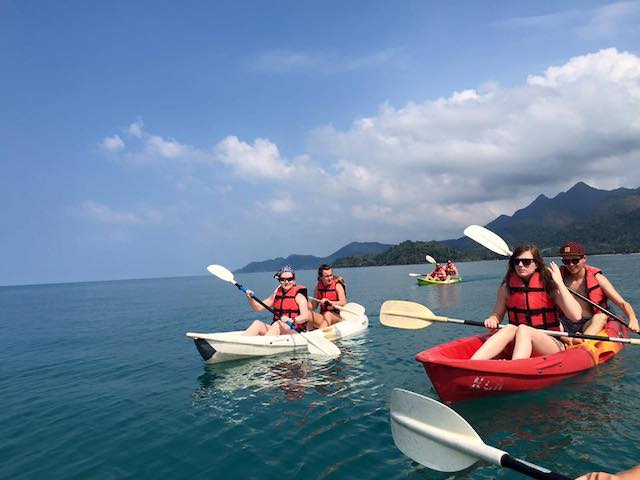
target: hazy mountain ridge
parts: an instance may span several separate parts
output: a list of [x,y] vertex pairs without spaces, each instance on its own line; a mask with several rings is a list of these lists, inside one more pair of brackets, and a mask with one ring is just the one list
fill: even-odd
[[326,257],[319,257],[311,255],[305,255],[293,254],[285,258],[280,257],[263,261],[256,261],[248,264],[240,269],[236,270],[237,273],[276,271],[283,265],[291,265],[297,269],[313,269],[324,263],[332,264],[338,259],[347,257],[376,255],[385,251],[394,246],[377,242],[352,242]]
[[[596,189],[581,181],[571,188],[551,198],[541,194],[530,204],[511,215],[501,215],[485,226],[504,238],[511,247],[524,243],[533,243],[539,246],[546,255],[556,255],[560,245],[567,241],[578,241],[583,243],[588,253],[627,253],[640,251],[640,189],[619,188],[611,191]],[[450,258],[460,261],[493,258],[497,256],[465,237],[440,241],[405,241],[395,246],[376,243],[351,243],[328,257],[299,256],[293,255],[284,259],[280,258],[263,262],[253,262],[240,271],[274,271],[284,263],[290,263],[299,268],[315,268],[321,263],[331,263],[338,267],[389,265],[425,263],[425,253],[440,261]],[[364,253],[357,245],[379,245],[381,250]],[[254,265],[269,265],[269,268],[244,270]]]

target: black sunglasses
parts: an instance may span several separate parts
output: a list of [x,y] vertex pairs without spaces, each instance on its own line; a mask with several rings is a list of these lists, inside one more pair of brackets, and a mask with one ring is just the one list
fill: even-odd
[[569,259],[562,258],[561,260],[564,265],[570,265],[568,264],[577,265],[584,256],[580,256],[579,258],[575,258]]
[[524,259],[519,258],[515,259],[511,259],[511,263],[514,267],[521,263],[524,267],[529,267],[533,261],[534,262],[536,261],[533,259]]
[[278,279],[280,282],[291,281],[295,280],[295,276],[291,276],[293,277],[279,277]]

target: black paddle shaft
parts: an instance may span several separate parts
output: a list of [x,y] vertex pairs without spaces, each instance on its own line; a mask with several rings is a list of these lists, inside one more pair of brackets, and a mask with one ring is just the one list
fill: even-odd
[[[261,305],[266,309],[273,314],[275,314],[275,312],[272,308],[268,306],[262,301],[258,298],[251,294],[251,298]],[[246,288],[242,285],[234,281],[234,285],[240,290],[245,293],[246,293]]]
[[511,469],[535,479],[544,480],[572,480],[571,478],[566,476],[546,469],[522,460],[512,457],[507,453],[500,458],[500,464],[504,467]]

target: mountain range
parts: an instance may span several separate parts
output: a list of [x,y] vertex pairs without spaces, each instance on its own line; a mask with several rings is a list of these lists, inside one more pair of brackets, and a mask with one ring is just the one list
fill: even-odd
[[[627,253],[640,251],[640,188],[634,189],[620,188],[608,191],[594,188],[581,181],[567,191],[550,198],[541,194],[530,204],[511,215],[501,215],[485,226],[505,239],[510,246],[526,243],[533,243],[539,246],[545,255],[556,255],[560,245],[568,241],[577,241],[583,244],[588,253]],[[426,253],[439,260],[451,258],[459,261],[492,258],[496,256],[466,237],[440,241],[406,241],[396,245],[354,242],[340,249],[328,257],[321,258],[308,255],[297,255],[260,262],[253,262],[239,271],[275,271],[282,264],[289,263],[298,268],[315,268],[321,263],[329,263],[338,267],[386,265],[424,263]]]

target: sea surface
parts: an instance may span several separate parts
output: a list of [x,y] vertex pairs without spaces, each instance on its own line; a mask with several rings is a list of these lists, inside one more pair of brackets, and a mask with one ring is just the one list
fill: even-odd
[[[389,402],[392,389],[398,386],[431,397],[438,398],[414,354],[445,341],[483,331],[475,326],[435,324],[422,330],[396,330],[379,324],[379,308],[385,299],[400,299],[423,303],[438,315],[482,321],[492,310],[496,291],[507,266],[505,261],[458,263],[465,282],[446,286],[418,286],[410,274],[431,271],[429,264],[347,269],[337,271],[346,277],[349,300],[365,305],[371,323],[367,334],[338,343],[343,355],[330,361],[310,357],[304,352],[206,367],[185,331],[214,332],[243,329],[255,318],[268,319],[266,314],[251,311],[244,296],[230,284],[207,274],[195,277],[9,287],[0,288],[0,479],[236,478],[241,479],[378,479],[525,478],[512,471],[481,463],[455,474],[435,472],[411,461],[395,447],[390,431]],[[572,477],[593,470],[618,471],[640,462],[640,346],[628,346],[612,361],[546,390],[456,404],[452,406],[471,424],[487,444]],[[591,256],[591,263],[601,267],[623,295],[640,311],[640,255]],[[266,298],[277,285],[269,273],[239,274],[237,280]],[[299,271],[298,282],[314,287],[315,271]]]

